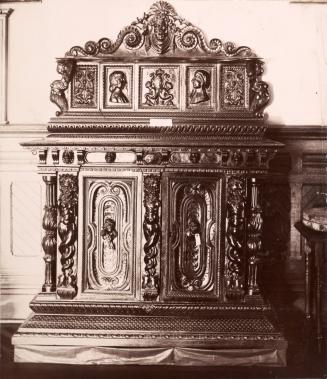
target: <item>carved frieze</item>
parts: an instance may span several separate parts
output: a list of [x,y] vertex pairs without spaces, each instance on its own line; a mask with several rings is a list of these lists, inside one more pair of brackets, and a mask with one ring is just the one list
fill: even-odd
[[84,291],[89,293],[93,292],[105,294],[109,298],[135,297],[135,287],[134,283],[135,273],[135,215],[133,210],[133,206],[135,199],[135,189],[136,185],[135,178],[108,178],[104,179],[99,178],[95,179],[87,179],[86,185],[87,191],[88,201],[86,217],[86,236],[85,242],[87,253],[87,265]]
[[59,251],[61,255],[60,261],[62,274],[58,277],[57,292],[58,296],[63,299],[71,299],[75,297],[77,292],[76,275],[76,267],[77,235],[78,231],[77,226],[78,190],[78,181],[77,176],[70,174],[61,174],[59,177],[59,188],[60,192],[58,204],[59,210],[58,234],[60,238]]
[[227,207],[226,230],[226,266],[225,275],[226,297],[233,299],[238,299],[243,297],[245,293],[245,226],[244,224],[245,220],[246,190],[246,178],[241,176],[232,176],[228,178],[227,185]]
[[72,164],[74,161],[74,151],[72,150],[64,150],[62,156],[62,160],[64,164]]
[[144,250],[144,261],[145,265],[142,283],[143,295],[144,300],[156,300],[159,294],[159,282],[158,261],[158,257],[160,250],[161,229],[160,216],[161,201],[160,198],[160,175],[151,174],[144,177],[144,202],[145,211],[143,225],[143,232],[146,241],[143,248]]

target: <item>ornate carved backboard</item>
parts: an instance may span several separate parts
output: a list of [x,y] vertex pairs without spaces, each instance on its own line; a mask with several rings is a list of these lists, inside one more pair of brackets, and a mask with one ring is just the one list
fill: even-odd
[[[150,10],[120,32],[116,42],[103,38],[97,42],[89,41],[84,47],[74,46],[66,53],[65,57],[58,59],[58,71],[62,79],[52,82],[50,99],[60,108],[56,116],[74,117],[83,116],[106,118],[107,126],[93,123],[92,127],[85,124],[75,125],[74,130],[108,130],[114,131],[123,124],[127,125],[129,117],[130,126],[138,123],[139,131],[146,117],[171,117],[178,123],[186,123],[190,119],[194,121],[208,119],[214,124],[225,119],[262,120],[263,111],[269,100],[268,84],[262,81],[263,63],[248,47],[242,46],[238,47],[232,42],[223,42],[215,37],[208,44],[201,30],[179,16],[171,5],[163,1],[159,1],[151,6]],[[55,121],[49,124],[50,131],[70,129],[69,123]]]

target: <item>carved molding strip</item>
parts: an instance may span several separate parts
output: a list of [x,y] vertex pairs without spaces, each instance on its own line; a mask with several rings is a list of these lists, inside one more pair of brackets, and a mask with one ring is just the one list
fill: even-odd
[[245,244],[244,211],[246,203],[246,178],[241,176],[233,176],[228,178],[227,187],[227,219],[226,242],[226,298],[240,298],[244,296],[245,292],[245,274],[244,270],[245,262]]
[[247,137],[262,139],[268,125],[235,124],[221,125],[199,124],[177,124],[171,127],[151,127],[147,124],[115,124],[106,123],[104,124],[95,122],[93,123],[83,123],[79,122],[75,123],[65,123],[61,122],[55,123],[48,123],[48,131],[54,132],[58,131],[65,132],[83,131],[84,132],[98,132],[109,131],[113,133],[128,131],[129,132],[150,132],[158,134],[161,133],[175,135],[179,135],[182,133],[204,135],[213,134],[216,136],[228,136],[248,138]]
[[159,285],[159,277],[157,273],[157,258],[160,247],[159,247],[161,235],[160,216],[160,209],[161,205],[160,196],[160,175],[151,174],[144,177],[144,202],[145,212],[143,224],[143,231],[146,242],[144,245],[144,253],[145,273],[142,279],[142,288],[144,291],[143,296],[144,300],[154,300],[158,297]]
[[237,48],[234,43],[230,42],[223,43],[222,41],[216,38],[207,43],[202,31],[190,23],[179,16],[171,5],[164,1],[158,1],[151,6],[149,12],[144,14],[143,18],[139,18],[130,25],[121,30],[115,42],[107,38],[102,38],[98,42],[90,41],[85,44],[84,48],[79,46],[74,46],[66,54],[67,57],[87,56],[105,56],[113,54],[123,45],[127,50],[136,51],[144,48],[145,53],[151,52],[153,54],[162,55],[176,51],[191,54],[195,51],[217,56],[228,57],[253,57],[254,55],[248,47],[242,46]]
[[78,181],[77,176],[70,174],[62,174],[59,178],[60,193],[59,200],[59,216],[58,233],[61,240],[59,247],[59,251],[61,255],[61,264],[62,274],[58,277],[57,294],[61,299],[71,299],[76,296],[77,290],[74,258],[75,258],[77,235],[77,216],[78,194]]

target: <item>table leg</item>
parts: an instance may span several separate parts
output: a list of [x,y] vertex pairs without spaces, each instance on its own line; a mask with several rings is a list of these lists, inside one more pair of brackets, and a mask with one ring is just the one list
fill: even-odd
[[322,257],[321,252],[322,254],[321,249],[320,249],[316,247],[314,254],[315,260],[316,282],[316,300],[315,304],[316,318],[316,328],[317,342],[318,354],[322,354],[322,348],[323,336],[321,322],[321,267],[321,259]]

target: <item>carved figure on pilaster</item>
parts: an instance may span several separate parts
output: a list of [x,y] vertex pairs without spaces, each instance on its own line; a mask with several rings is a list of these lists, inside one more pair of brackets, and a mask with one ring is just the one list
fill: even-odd
[[42,292],[54,292],[56,285],[56,259],[57,237],[57,211],[56,188],[56,175],[49,175],[47,176],[43,176],[43,180],[46,185],[46,204],[44,208],[44,214],[43,219],[42,226],[45,232],[42,241],[42,246],[44,251],[45,271],[45,281],[42,287]]
[[259,61],[250,61],[247,66],[247,73],[249,78],[250,86],[250,95],[249,93],[250,101],[250,110],[255,113],[253,114],[259,118],[263,117],[263,112],[269,101],[270,100],[269,87],[267,83],[261,80],[261,77],[264,71],[263,68],[263,62]]
[[157,258],[159,250],[159,244],[161,235],[160,218],[159,212],[161,203],[160,200],[160,175],[149,175],[144,178],[144,200],[145,214],[143,224],[143,231],[146,242],[144,245],[144,251],[145,255],[144,259],[145,265],[145,274],[143,275],[142,286],[144,291],[143,296],[144,300],[155,300],[158,296],[159,279],[157,272]]
[[67,299],[71,299],[75,297],[77,292],[76,277],[74,270],[74,261],[76,249],[77,233],[77,215],[78,193],[78,182],[76,176],[69,174],[62,174],[59,179],[60,190],[59,205],[59,216],[58,233],[61,240],[59,247],[59,251],[61,255],[62,274],[58,277],[57,293],[60,298]]
[[248,260],[247,291],[249,295],[256,295],[260,292],[257,281],[257,267],[260,253],[262,249],[262,228],[263,222],[262,215],[262,211],[261,207],[258,202],[258,189],[255,177],[251,179],[250,183],[251,187],[250,191],[251,197],[251,202],[250,213],[247,222],[247,244]]
[[245,277],[244,273],[245,259],[245,245],[244,210],[246,202],[246,178],[239,176],[233,176],[228,179],[227,188],[227,208],[226,253],[226,297],[230,299],[243,297],[245,293],[244,286]]
[[63,77],[59,80],[56,80],[51,83],[50,100],[58,106],[61,110],[56,112],[56,116],[60,116],[64,112],[68,110],[68,102],[65,93],[67,89],[72,76],[73,66],[73,61],[69,59],[59,59],[57,66],[57,72]]

